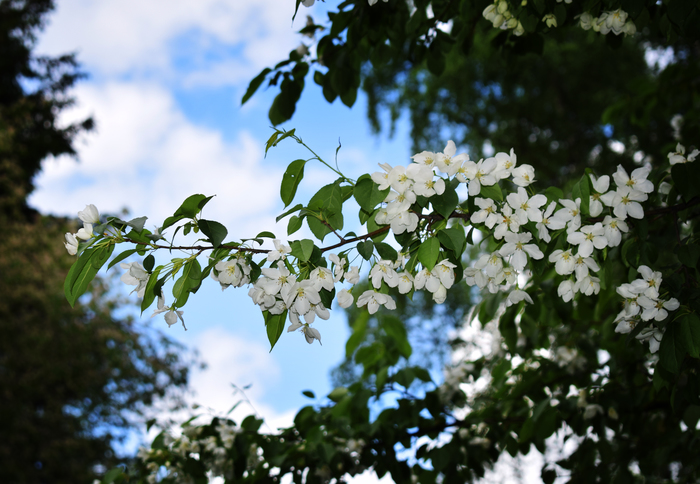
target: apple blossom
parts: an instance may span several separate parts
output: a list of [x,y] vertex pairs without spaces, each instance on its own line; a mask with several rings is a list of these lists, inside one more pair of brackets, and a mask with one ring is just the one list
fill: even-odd
[[77,239],[75,235],[68,232],[65,234],[65,238],[66,242],[63,244],[70,255],[76,255],[78,250],[79,244]]
[[78,215],[81,221],[82,221],[86,224],[100,224],[99,212],[94,204],[87,204],[84,210],[78,212]]
[[380,306],[383,305],[388,309],[396,309],[396,303],[391,296],[372,290],[367,290],[357,299],[357,306],[361,307],[366,305],[369,313],[372,314],[376,313]]
[[128,285],[138,286],[131,292],[136,292],[138,297],[144,297],[145,291],[150,275],[139,262],[134,262],[130,263],[120,263],[121,268],[128,271],[121,276],[121,281]]

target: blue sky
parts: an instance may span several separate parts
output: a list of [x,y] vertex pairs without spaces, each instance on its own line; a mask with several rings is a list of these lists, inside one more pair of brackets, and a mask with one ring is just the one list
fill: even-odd
[[[286,240],[286,221],[276,226],[275,217],[284,210],[278,189],[286,164],[306,155],[293,141],[280,145],[264,157],[264,143],[272,132],[266,115],[276,91],[262,90],[241,108],[240,101],[250,79],[266,66],[273,65],[305,39],[295,33],[303,25],[307,12],[324,21],[319,6],[301,12],[292,26],[293,0],[258,0],[254,2],[203,0],[195,3],[177,0],[123,1],[64,0],[58,4],[38,42],[37,53],[51,55],[75,52],[88,78],[75,87],[76,106],[62,115],[64,124],[93,115],[98,129],[77,141],[78,159],[62,158],[46,161],[30,203],[45,213],[74,216],[90,202],[106,214],[128,209],[133,216],[148,216],[151,224],[160,224],[188,196],[197,192],[216,196],[205,209],[204,216],[226,224],[231,239],[249,238],[266,229]],[[260,312],[247,295],[247,288],[222,290],[213,280],[192,297],[185,309],[186,333],[180,325],[168,328],[160,315],[153,322],[174,338],[197,350],[209,368],[192,376],[193,401],[223,413],[237,401],[230,384],[253,386],[246,392],[258,413],[267,419],[271,428],[290,424],[296,411],[310,401],[300,393],[308,388],[321,397],[330,391],[328,373],[343,357],[347,330],[343,313],[335,307],[330,320],[317,322],[324,344],[308,345],[300,333],[284,334],[271,354]],[[343,145],[338,158],[341,170],[352,178],[376,170],[377,162],[408,163],[410,154],[406,130],[400,130],[393,141],[373,137],[365,118],[365,100],[360,96],[352,111],[338,101],[330,106],[310,79],[293,120],[282,127],[295,128],[306,143],[329,161],[333,160],[339,138]],[[308,167],[296,201],[308,200],[313,192],[336,177],[318,163]],[[236,417],[252,412],[250,406],[240,405]]]

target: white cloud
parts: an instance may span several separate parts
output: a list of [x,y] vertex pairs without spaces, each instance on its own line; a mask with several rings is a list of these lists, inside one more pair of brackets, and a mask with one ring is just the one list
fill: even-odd
[[[138,73],[178,79],[176,61],[179,56],[187,56],[188,69],[206,72],[216,72],[219,61],[206,57],[213,49],[201,48],[201,44],[218,47],[223,51],[235,49],[241,58],[239,79],[249,79],[254,72],[269,64],[275,63],[301,40],[296,32],[303,25],[299,19],[292,26],[294,3],[287,0],[259,0],[253,1],[201,0],[194,2],[187,0],[109,0],[97,2],[89,0],[66,0],[59,3],[57,11],[51,19],[38,47],[39,52],[54,55],[77,51],[79,60],[91,73],[109,76]],[[191,81],[198,78],[194,73],[189,76]]]
[[36,181],[39,188],[29,202],[46,213],[74,214],[88,203],[93,203],[103,212],[116,213],[124,207],[130,208],[135,216],[147,215],[154,225],[171,215],[187,196],[197,193],[216,196],[205,209],[205,216],[222,222],[228,227],[237,227],[231,237],[244,237],[275,227],[273,210],[276,206],[282,170],[268,161],[263,163],[263,143],[246,131],[239,132],[235,143],[226,142],[219,131],[198,126],[187,120],[179,110],[168,92],[155,84],[139,83],[110,83],[104,86],[92,85],[80,86],[76,92],[80,105],[67,114],[66,121],[93,115],[97,121],[97,131],[78,144],[79,162],[67,157],[45,162],[43,171]]
[[[289,410],[280,414],[264,402],[266,386],[279,384],[281,370],[274,358],[266,348],[259,344],[236,336],[220,327],[214,327],[204,331],[193,342],[208,367],[203,371],[195,371],[191,378],[191,386],[195,393],[191,401],[203,404],[214,415],[225,415],[237,402],[242,401],[229,416],[240,423],[245,416],[257,413],[260,417],[264,418],[266,427],[262,431],[274,431],[279,427],[287,427],[292,425],[296,410]],[[252,385],[243,392],[240,392],[246,385]]]

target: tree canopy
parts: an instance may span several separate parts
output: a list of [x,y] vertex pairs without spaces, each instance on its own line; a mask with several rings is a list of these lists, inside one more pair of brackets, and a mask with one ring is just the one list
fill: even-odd
[[[251,416],[239,424],[222,417],[205,424],[185,423],[181,435],[162,432],[134,467],[109,473],[104,481],[154,482],[205,481],[210,474],[223,476],[227,482],[279,482],[290,473],[295,483],[337,482],[370,468],[399,482],[477,482],[505,453],[516,457],[537,448],[545,458],[540,471],[543,482],[695,482],[699,481],[700,353],[697,216],[700,205],[699,123],[700,7],[690,0],[497,1],[347,0],[328,13],[328,23],[310,19],[300,33],[319,39],[252,79],[244,103],[265,83],[279,90],[268,115],[275,126],[290,120],[310,76],[328,101],[354,106],[359,88],[367,92],[369,120],[379,132],[408,112],[416,155],[408,168],[382,165],[384,171],[351,179],[315,155],[291,163],[282,182],[281,198],[290,207],[306,163],[319,160],[338,174],[338,180],[289,210],[288,237],[306,223],[317,240],[275,241],[274,252],[254,247],[248,238],[234,243],[220,223],[198,218],[208,197],[194,194],[162,225],[161,231],[184,221],[183,230],[201,230],[203,245],[176,248],[191,250],[193,255],[156,268],[149,255],[137,272],[145,309],[158,298],[169,324],[177,322],[177,311],[211,273],[222,287],[252,285],[250,296],[262,308],[272,347],[283,331],[287,319],[312,342],[322,337],[312,325],[336,299],[342,307],[352,306],[346,364],[336,374],[339,388],[298,412],[293,427],[273,434],[260,433],[261,421]],[[67,296],[75,300],[82,290],[80,278],[107,261],[117,243],[135,244],[125,256],[172,248],[138,222],[107,219],[87,242],[70,241],[66,248],[79,256],[68,279]],[[343,204],[353,197],[368,234],[343,233]],[[441,379],[434,370],[431,349],[450,344],[451,361]],[[265,149],[282,142],[302,142],[295,130],[276,129]],[[369,282],[360,284],[349,259],[370,263]],[[172,278],[174,303],[166,307],[162,287]],[[196,256],[210,250],[211,260],[202,268]],[[343,280],[354,286],[337,292],[334,283]],[[314,1],[296,0],[298,14]],[[458,317],[440,325],[445,312]],[[288,277],[296,284],[280,293]],[[108,225],[119,235],[103,234]],[[431,340],[430,330],[445,332]],[[458,144],[471,155],[457,154]],[[257,238],[276,238],[266,231]],[[327,285],[314,278],[334,279]]]
[[0,481],[8,483],[62,483],[91,482],[106,469],[129,459],[116,453],[114,447],[132,432],[140,432],[146,420],[152,417],[154,403],[168,396],[173,409],[180,405],[192,362],[189,353],[181,346],[124,314],[125,297],[113,294],[113,281],[107,277],[96,279],[85,296],[72,308],[65,302],[62,285],[72,261],[58,241],[75,223],[61,218],[42,216],[26,204],[41,164],[51,155],[75,154],[73,144],[78,134],[93,127],[91,118],[62,128],[56,125],[61,112],[74,101],[68,91],[82,75],[72,54],[54,58],[33,55],[35,37],[53,6],[52,0],[1,0],[0,5],[0,224],[4,230],[0,243],[0,435]]

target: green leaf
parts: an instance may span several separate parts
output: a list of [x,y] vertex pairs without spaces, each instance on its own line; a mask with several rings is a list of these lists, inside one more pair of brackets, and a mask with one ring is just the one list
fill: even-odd
[[681,339],[687,352],[692,358],[700,358],[700,320],[696,313],[689,313],[678,321],[680,325]]
[[297,204],[291,209],[276,217],[276,222],[278,222],[285,217],[304,208],[302,204]]
[[172,217],[168,217],[165,221],[161,229],[162,230],[185,218],[194,218],[212,197],[207,197],[201,194],[197,194],[189,197],[185,200]]
[[150,273],[153,269],[155,263],[155,259],[153,255],[149,254],[144,260],[143,262],[143,266],[146,271]]
[[142,231],[144,227],[147,217],[144,216],[142,217],[135,218],[125,223],[128,225],[138,232]]
[[301,217],[300,219],[297,215],[291,217],[288,223],[287,232],[288,235],[291,235],[296,232],[301,228],[303,223]]
[[353,191],[353,195],[359,206],[367,212],[372,212],[375,207],[380,203],[383,202],[390,190],[388,187],[384,190],[379,190],[379,186],[373,181],[369,175],[363,175],[358,179]]
[[695,244],[688,244],[679,246],[678,251],[678,257],[680,262],[686,267],[695,268],[700,257],[700,247]]
[[264,311],[263,315],[265,319],[266,330],[271,347],[270,353],[282,334],[287,317],[287,311],[285,311],[281,314],[275,315],[269,313],[269,311]]
[[374,245],[380,257],[385,260],[394,261],[398,259],[398,254],[396,250],[388,244],[379,242]]
[[256,238],[269,238],[274,239],[277,237],[271,232],[267,231],[263,231],[256,235]]
[[[271,68],[265,67],[256,77],[252,79],[241,101],[242,105],[246,103],[252,96],[257,90],[264,80],[267,74],[271,72]],[[297,3],[297,9],[298,7],[298,2]]]
[[315,211],[324,210],[330,213],[334,213],[342,210],[342,205],[343,201],[341,184],[344,179],[340,178],[333,183],[323,187],[309,200],[308,208]]
[[544,190],[544,194],[547,198],[548,202],[554,201],[558,201],[558,200],[563,198],[564,197],[563,192],[560,188],[552,186],[551,186]]
[[364,241],[358,242],[356,248],[359,254],[366,260],[370,260],[373,254],[374,250],[374,243],[369,239]]
[[314,244],[312,240],[308,239],[303,239],[290,242],[290,247],[292,248],[291,255],[297,258],[302,261],[308,261],[312,254],[314,248]]
[[448,219],[459,203],[459,198],[455,190],[451,184],[446,184],[444,192],[440,195],[434,195],[430,197],[430,201],[435,211],[436,211],[446,219]]
[[121,467],[116,467],[107,472],[103,478],[100,484],[110,484],[114,483],[117,478],[124,476],[124,472]]
[[308,390],[301,391],[303,395],[311,399],[315,399],[316,398],[314,393],[312,391]]
[[668,325],[662,339],[659,350],[660,364],[668,371],[675,374],[679,372],[682,361],[686,353],[686,347],[687,343],[683,340],[687,336],[687,332],[683,330],[679,321],[675,321]]
[[344,396],[348,394],[348,389],[344,387],[336,387],[335,389],[331,391],[328,395],[328,397],[331,401],[336,402],[340,401]]
[[671,167],[671,172],[675,187],[687,202],[696,196],[700,196],[700,184],[696,181],[700,179],[700,163],[692,162],[694,163],[687,163],[677,164]]
[[163,266],[158,266],[154,271],[149,277],[144,293],[144,297],[141,306],[141,312],[145,311],[153,302],[158,295],[160,295],[160,291],[156,292],[159,287],[158,286],[162,287],[162,283],[158,285],[158,277]]
[[442,246],[458,254],[461,254],[466,242],[466,238],[464,232],[464,227],[461,225],[457,225],[450,228],[442,230],[437,233],[439,239]]
[[305,163],[306,165],[306,160],[298,159],[289,164],[284,174],[280,189],[280,195],[282,200],[285,205],[285,208],[291,203],[295,195],[300,182],[303,178]]
[[201,267],[199,263],[196,259],[192,259],[183,266],[183,271],[181,276],[174,284],[172,292],[176,300],[173,306],[182,307],[186,304],[191,289],[198,287],[201,276]]
[[199,219],[198,225],[201,230],[207,237],[211,242],[214,248],[218,248],[221,244],[228,234],[227,229],[221,223],[214,221]]
[[503,194],[500,187],[497,183],[491,186],[481,186],[480,197],[484,198],[488,198],[497,201],[503,201]]
[[114,243],[109,245],[95,248],[88,248],[83,251],[78,259],[73,265],[69,271],[64,282],[64,292],[69,303],[73,306],[77,300],[87,289],[99,270],[108,260],[115,247]]
[[137,249],[129,249],[121,253],[116,257],[108,264],[107,269],[109,269],[118,263],[137,252]]
[[432,270],[436,264],[439,253],[440,243],[438,239],[434,237],[428,237],[420,246],[418,252],[418,259],[425,268]]

